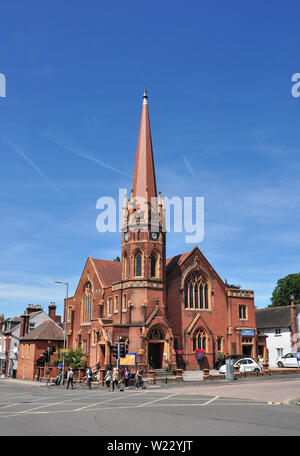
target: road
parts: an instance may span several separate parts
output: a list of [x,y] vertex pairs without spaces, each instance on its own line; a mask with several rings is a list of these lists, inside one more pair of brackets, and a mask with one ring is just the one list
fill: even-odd
[[73,390],[69,390],[37,384],[30,384],[16,381],[0,380],[0,436],[7,436],[73,436],[105,436],[109,437],[126,436],[203,436],[243,435],[248,436],[269,436],[273,435],[300,436],[300,408],[297,404],[297,396],[300,397],[300,377],[296,378],[288,378],[272,380],[241,381],[230,384],[211,384],[207,382],[177,386],[158,386],[139,391],[134,390],[109,392],[99,388],[90,390],[78,387]]

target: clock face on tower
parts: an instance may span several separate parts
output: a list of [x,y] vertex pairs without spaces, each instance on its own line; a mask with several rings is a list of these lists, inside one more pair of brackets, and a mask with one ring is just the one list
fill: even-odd
[[158,238],[158,233],[156,232],[151,232],[151,237],[153,240],[157,240]]

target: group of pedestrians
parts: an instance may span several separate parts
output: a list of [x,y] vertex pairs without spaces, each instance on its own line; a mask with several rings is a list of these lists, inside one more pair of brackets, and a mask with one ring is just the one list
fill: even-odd
[[[132,376],[128,368],[126,367],[121,371],[116,367],[112,368],[114,369],[108,368],[104,378],[107,390],[110,391],[115,391],[115,389],[122,391],[129,389],[129,382]],[[138,390],[146,388],[144,384],[143,374],[142,370],[138,369],[134,377],[134,387]],[[71,386],[72,389],[74,389],[74,383],[73,385],[74,376],[74,372],[72,368],[69,367],[67,375],[67,390]],[[93,372],[90,366],[89,366],[86,372],[87,387],[91,390],[91,384],[93,376]],[[61,382],[57,382],[58,385]]]
[[[104,378],[106,385],[108,391],[115,391],[115,386],[119,391],[128,390],[129,388],[129,381],[131,377],[131,373],[126,367],[120,372],[118,368],[114,367],[112,371],[110,367],[107,371]],[[139,369],[135,375],[135,388],[137,389],[146,388],[144,384],[143,375],[143,371]]]

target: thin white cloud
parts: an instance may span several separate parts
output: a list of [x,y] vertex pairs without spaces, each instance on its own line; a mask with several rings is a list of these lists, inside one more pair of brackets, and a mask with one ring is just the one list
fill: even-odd
[[47,177],[33,161],[17,146],[6,140],[2,138],[5,143],[20,156],[41,176],[48,185],[61,195],[64,195],[61,191],[54,183],[50,181]]
[[52,138],[47,132],[43,132],[42,134],[49,140],[58,146],[72,153],[73,154],[92,162],[96,163],[100,166],[127,177],[131,178],[132,176],[106,163],[91,155],[84,152],[77,147],[76,148],[72,146],[64,144]]
[[185,156],[183,156],[183,159],[186,166],[188,170],[197,181],[199,181],[198,177],[194,171],[192,167]]

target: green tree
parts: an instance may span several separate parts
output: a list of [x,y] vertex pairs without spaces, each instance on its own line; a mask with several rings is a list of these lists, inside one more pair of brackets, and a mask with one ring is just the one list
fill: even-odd
[[113,261],[120,262],[121,262],[120,257],[118,256],[116,257],[115,257]]
[[268,307],[272,307],[285,306],[290,305],[290,298],[293,294],[295,304],[300,304],[300,273],[296,273],[294,274],[290,274],[283,278],[279,279],[275,288],[272,294],[271,303]]
[[[86,368],[87,363],[86,359],[82,358],[86,355],[85,354],[82,350],[78,349],[75,350],[71,349],[66,353],[65,354],[65,365],[67,368],[71,368],[75,371],[80,368]],[[56,365],[63,362],[62,359],[62,355],[60,351],[58,349],[59,359],[55,359],[54,362]]]
[[226,286],[226,287],[231,288],[240,289],[241,287],[241,286],[236,284],[232,284],[228,283],[227,279],[225,278],[224,282]]

